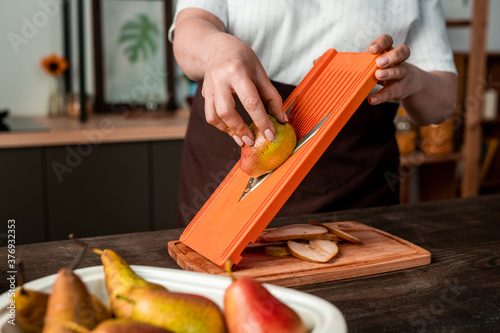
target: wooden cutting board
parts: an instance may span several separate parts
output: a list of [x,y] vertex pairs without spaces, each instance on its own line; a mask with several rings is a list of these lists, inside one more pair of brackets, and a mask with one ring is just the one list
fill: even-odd
[[[338,243],[339,254],[327,263],[314,263],[301,260],[292,256],[276,257],[265,255],[258,249],[245,250],[242,254],[243,258],[240,263],[233,268],[233,273],[236,277],[241,276],[250,276],[262,282],[288,287],[317,283],[376,274],[425,265],[431,262],[431,253],[403,239],[378,229],[357,222],[347,221],[341,222],[324,223],[345,231],[362,240],[362,244],[355,244],[347,242]],[[228,276],[224,270],[177,240],[168,243],[168,251],[172,258],[185,270],[207,273],[217,275]]]

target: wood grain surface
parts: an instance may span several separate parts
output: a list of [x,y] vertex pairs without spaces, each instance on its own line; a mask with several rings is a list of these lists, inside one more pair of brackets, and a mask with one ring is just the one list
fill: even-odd
[[186,133],[189,115],[189,110],[180,109],[174,113],[166,113],[162,116],[156,115],[133,116],[125,114],[92,114],[87,122],[81,123],[76,119],[65,117],[58,117],[54,118],[41,116],[29,118],[47,127],[47,131],[0,132],[0,148],[18,148],[41,147],[75,145],[92,143],[94,144],[128,142],[161,141],[183,139]]
[[[326,223],[326,225],[339,228],[362,240],[362,244],[355,244],[347,242],[338,243],[339,253],[333,259],[326,263],[314,263],[298,259],[292,256],[275,257],[264,254],[258,249],[245,250],[242,254],[243,259],[240,263],[234,266],[233,273],[235,277],[242,276],[249,276],[263,282],[289,287],[337,280],[381,273],[429,264],[431,260],[431,253],[407,241],[378,229],[359,223],[351,221]],[[220,267],[188,247],[179,241],[172,241],[167,244],[169,253],[183,269],[193,271],[225,276],[228,274]]]
[[[270,227],[276,227],[293,223],[305,223],[310,220],[321,222],[344,221],[357,221],[395,235],[427,250],[432,253],[431,263],[424,266],[359,277],[298,286],[292,288],[323,298],[338,307],[345,317],[350,332],[500,332],[500,194],[467,198],[324,213],[320,214],[278,218],[272,221]],[[179,239],[182,229],[169,230],[96,237],[83,239],[93,247],[113,249],[131,264],[181,269],[167,253],[167,242]],[[23,259],[26,270],[25,281],[31,281],[57,272],[62,266],[69,266],[80,249],[69,240],[16,246],[16,258]],[[0,257],[4,260],[0,274],[0,292],[8,291],[9,286],[6,262],[8,253],[4,237],[0,251]],[[89,252],[84,257],[79,267],[101,265],[99,257]],[[3,221],[4,225],[6,230],[7,221]]]

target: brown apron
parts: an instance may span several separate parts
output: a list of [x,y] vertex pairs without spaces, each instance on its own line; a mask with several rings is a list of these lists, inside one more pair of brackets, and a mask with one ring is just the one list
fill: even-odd
[[[279,212],[277,216],[287,216],[384,205],[399,203],[399,188],[391,182],[398,173],[399,163],[399,154],[395,139],[395,130],[393,120],[397,108],[396,104],[387,103],[373,107],[364,101],[333,142]],[[240,148],[229,135],[208,124],[205,120],[204,105],[200,84],[194,98],[187,133],[184,143],[179,187],[177,225],[182,227],[187,225],[240,158]],[[296,87],[273,82],[284,101]],[[244,110],[239,100],[235,97],[237,110],[248,125],[252,120]]]

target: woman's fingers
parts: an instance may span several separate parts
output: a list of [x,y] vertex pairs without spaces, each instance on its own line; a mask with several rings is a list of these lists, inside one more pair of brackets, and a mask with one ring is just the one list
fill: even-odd
[[381,53],[384,51],[390,50],[392,46],[393,42],[392,36],[388,35],[382,35],[378,37],[369,45],[368,50],[370,53],[375,54]]
[[395,66],[402,63],[407,60],[410,54],[410,51],[407,45],[400,45],[395,48],[378,57],[376,61],[378,68],[386,68],[390,67]]
[[408,67],[405,62],[410,55],[410,51],[407,45],[402,45],[392,48],[393,40],[391,36],[387,35],[381,35],[374,40],[368,47],[368,51],[373,54],[382,54],[375,60],[378,68],[375,73],[375,77],[385,86],[380,91],[368,97],[368,102],[373,105],[383,103],[395,99],[404,99],[408,94],[408,84],[409,80],[408,73]]
[[222,87],[217,89],[215,93],[210,98],[206,99],[205,112],[206,118],[208,123],[225,132],[231,136],[238,145],[242,146],[245,144],[251,146],[254,144],[254,138],[253,134],[235,109],[235,104],[232,92],[228,87]]
[[[205,114],[207,122],[220,130],[229,134],[240,147],[244,144],[252,146],[255,139],[253,134],[249,128],[235,109],[235,104],[233,94],[237,94],[243,106],[256,125],[269,141],[273,141],[275,136],[275,130],[273,125],[268,116],[260,97],[257,89],[252,81],[241,76],[239,79],[234,80],[232,88],[223,84],[214,85],[213,89],[207,81],[204,82],[203,94],[205,98]],[[274,96],[270,93],[263,92],[265,99],[271,98],[269,101],[270,108],[274,109],[279,108],[278,119],[284,121],[283,113],[281,110],[281,98],[277,92],[278,97]]]
[[406,77],[407,73],[407,71],[406,66],[402,65],[397,66],[389,68],[381,69],[376,70],[375,75],[376,78],[380,81],[396,80],[400,80]]
[[376,93],[368,97],[368,102],[373,105],[375,105],[390,101],[390,100],[401,99],[405,98],[407,94],[407,86],[408,80],[405,78],[401,80],[388,81],[384,87]]
[[236,94],[247,112],[257,127],[269,141],[273,141],[275,136],[275,129],[267,114],[264,103],[269,106],[269,112],[282,122],[286,122],[286,117],[281,110],[282,104],[281,97],[271,83],[256,54],[245,44],[241,40],[225,34],[222,38],[217,40],[216,51],[213,56],[208,57],[204,78],[203,92],[206,99],[206,114],[207,122],[226,132],[240,145],[244,144],[252,146],[255,139],[253,134],[235,109],[234,95]]
[[274,126],[268,117],[260,96],[256,87],[252,80],[242,78],[238,80],[235,80],[233,84],[235,93],[236,93],[246,111],[249,115],[260,132],[264,134],[268,141],[274,141],[275,131]]
[[[217,110],[214,93],[210,89],[206,87],[208,82],[204,82],[202,93],[205,99],[205,117],[207,122],[215,127],[220,130],[229,134],[235,141],[239,146],[243,146],[245,144],[252,145],[254,144],[253,135],[251,139],[248,135],[239,134],[239,135],[234,134],[235,132],[220,116]],[[234,109],[235,114],[237,115],[228,122],[234,127],[240,128],[240,131],[244,131],[244,127],[246,127],[246,125]],[[232,100],[232,106],[230,101],[229,103],[230,107],[219,107],[219,110],[234,108],[234,100]],[[251,136],[251,131],[248,129],[248,130]],[[231,97],[233,96],[229,94]]]
[[212,95],[208,96],[205,96],[205,116],[207,123],[208,123],[214,126],[220,130],[226,132],[228,132],[229,128],[228,127],[225,123],[217,114],[215,106],[214,99]]
[[283,105],[281,96],[276,89],[272,84],[266,74],[263,71],[262,74],[257,76],[256,83],[256,87],[263,101],[268,105],[268,109],[269,113],[275,117],[279,122],[284,123],[288,122],[288,118],[282,109]]

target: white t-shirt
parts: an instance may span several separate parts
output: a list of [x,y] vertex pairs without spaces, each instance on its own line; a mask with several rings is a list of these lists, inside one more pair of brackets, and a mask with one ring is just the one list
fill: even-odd
[[[340,52],[363,52],[375,38],[383,34],[390,34],[394,41],[394,46],[405,44],[409,46],[411,54],[407,61],[426,71],[444,71],[456,73],[452,51],[448,41],[442,8],[439,0],[266,0],[178,0],[174,21],[180,11],[186,8],[194,7],[203,9],[213,14],[221,20],[227,32],[238,37],[255,51],[271,80],[293,85],[297,85],[312,67],[314,59],[318,58],[328,49],[333,48]],[[169,30],[170,39],[175,26],[175,22]]]

